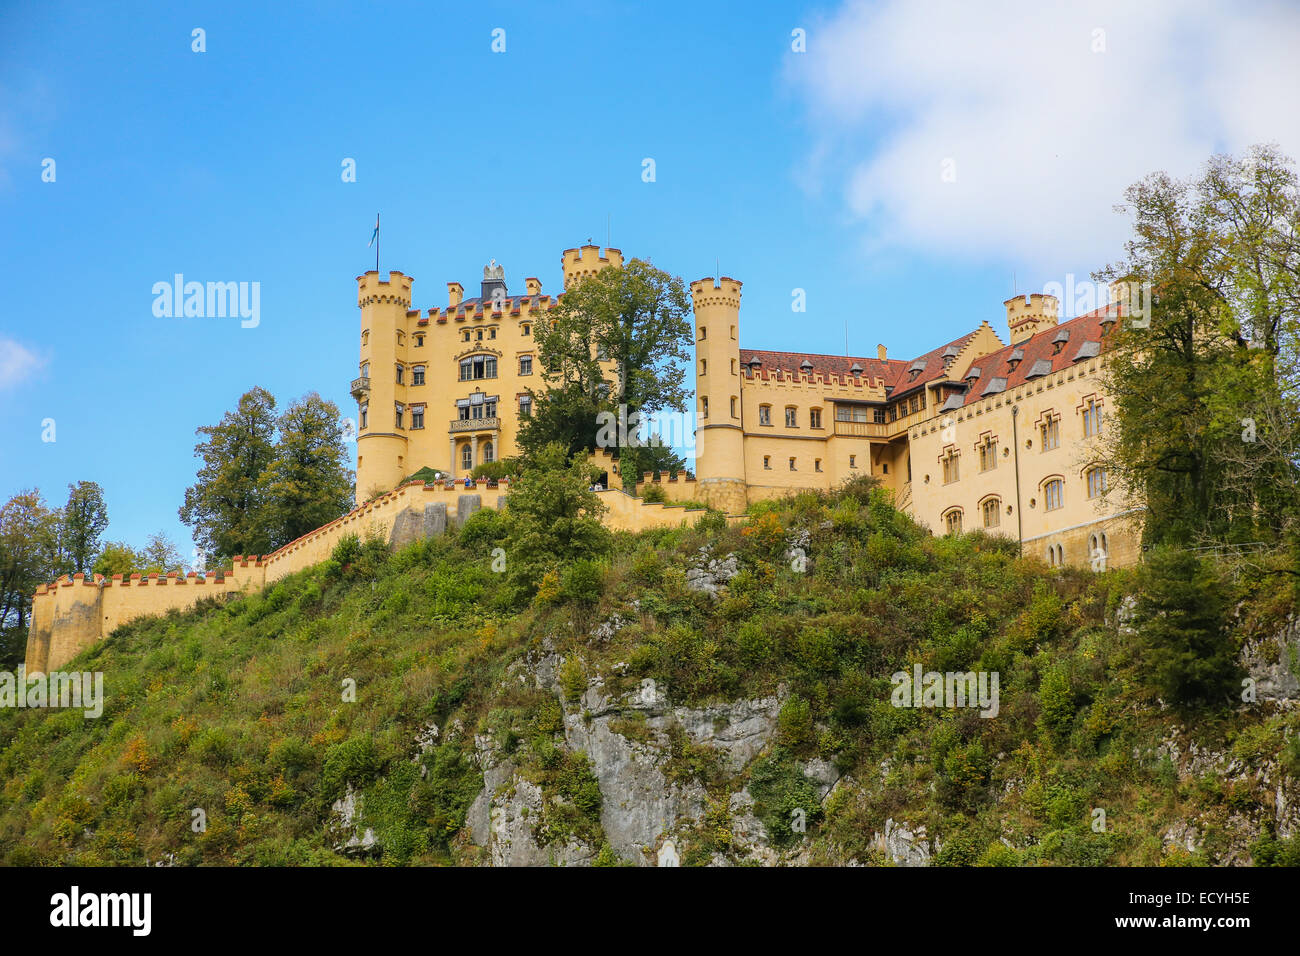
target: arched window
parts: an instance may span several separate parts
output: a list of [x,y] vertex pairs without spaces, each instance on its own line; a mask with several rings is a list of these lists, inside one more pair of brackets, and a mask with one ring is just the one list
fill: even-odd
[[470,471],[473,467],[472,448],[468,443],[462,447],[462,466],[463,470]]
[[482,449],[481,458],[483,463],[491,463],[494,459],[494,453],[492,441],[487,441],[483,444]]
[[1000,499],[994,497],[983,502],[981,506],[984,527],[989,528],[994,528],[1000,526],[1000,514],[1001,504]]
[[1045,509],[1049,511],[1057,509],[1063,506],[1063,482],[1060,478],[1049,480],[1044,486]]
[[1095,467],[1088,470],[1086,475],[1088,494],[1088,498],[1095,498],[1101,496],[1107,489],[1107,470],[1103,467]]
[[962,513],[960,509],[951,509],[944,516],[946,530],[948,534],[960,534],[962,531]]

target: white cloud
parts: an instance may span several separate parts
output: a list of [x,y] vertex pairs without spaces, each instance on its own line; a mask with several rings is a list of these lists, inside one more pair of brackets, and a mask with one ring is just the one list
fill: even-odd
[[[921,250],[940,256],[1024,266],[1048,279],[1070,270],[1082,274],[1120,256],[1130,223],[1113,209],[1126,187],[1157,168],[1179,176],[1195,172],[1215,151],[1241,151],[1255,142],[1276,142],[1292,156],[1300,155],[1300,111],[1293,106],[1300,87],[1300,9],[1273,4],[1107,3],[1072,5],[1000,2],[887,0],[873,4],[850,2],[808,30],[808,53],[788,55],[786,77],[804,103],[813,133],[806,166],[795,175],[804,188],[842,196],[848,212],[863,224],[872,247]],[[944,160],[950,160],[956,181],[943,181]],[[1106,50],[1092,52],[1100,37]]]
[[0,337],[0,389],[16,386],[43,367],[45,361],[13,339]]

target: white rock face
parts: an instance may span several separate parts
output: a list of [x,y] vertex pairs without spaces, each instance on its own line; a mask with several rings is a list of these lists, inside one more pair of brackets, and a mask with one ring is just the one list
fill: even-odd
[[349,782],[344,796],[333,803],[331,808],[335,818],[331,823],[330,829],[340,840],[335,846],[336,851],[349,855],[362,855],[376,849],[379,844],[372,828],[366,828],[363,833],[358,833],[356,823],[363,804],[363,796],[356,793]]
[[905,822],[897,823],[890,817],[886,821],[884,835],[876,834],[874,838],[879,848],[897,865],[907,867],[928,866],[933,852],[938,850],[937,846],[932,848],[924,826],[912,827]]
[[739,573],[739,558],[733,553],[722,559],[710,559],[708,549],[702,547],[701,554],[704,566],[690,569],[686,573],[686,585],[690,590],[706,593],[713,598],[718,598],[720,589]]
[[1243,650],[1242,662],[1256,683],[1257,700],[1275,702],[1284,707],[1295,706],[1300,700],[1300,619],[1293,615],[1286,626],[1275,635],[1247,645]]
[[[660,865],[667,845],[679,856],[677,832],[693,827],[704,817],[708,795],[698,781],[673,781],[664,772],[670,757],[670,730],[679,729],[693,744],[713,748],[727,772],[737,773],[764,750],[773,736],[784,695],[697,708],[673,706],[664,691],[650,682],[617,699],[607,695],[602,677],[591,679],[578,704],[564,713],[564,748],[586,754],[602,795],[601,827],[610,847],[624,861],[645,866]],[[471,842],[486,849],[493,865],[581,864],[590,861],[599,847],[538,847],[534,833],[544,797],[539,789],[521,778],[491,740],[481,735],[474,740],[485,786],[469,808],[466,826]],[[533,684],[565,702],[557,677],[563,660],[553,652],[516,664],[531,675]],[[740,828],[746,836],[741,850],[753,842],[765,850],[766,834],[760,822],[752,818]],[[635,737],[625,736],[614,728],[637,715]]]

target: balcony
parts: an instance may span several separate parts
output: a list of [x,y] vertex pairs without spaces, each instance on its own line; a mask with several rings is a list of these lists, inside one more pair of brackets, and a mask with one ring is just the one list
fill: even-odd
[[463,420],[459,419],[450,421],[449,433],[455,433],[492,430],[500,428],[500,419],[496,417],[491,418],[471,419]]
[[834,425],[834,435],[839,436],[877,438],[888,438],[887,425],[865,422],[858,422],[835,420]]
[[362,401],[369,395],[370,389],[370,380],[368,376],[363,376],[352,380],[350,390],[353,398],[358,401]]

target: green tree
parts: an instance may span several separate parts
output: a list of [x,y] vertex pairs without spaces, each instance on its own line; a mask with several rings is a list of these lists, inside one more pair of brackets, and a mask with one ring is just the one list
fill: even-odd
[[543,448],[532,458],[517,480],[512,482],[507,500],[509,527],[506,550],[508,567],[513,577],[528,590],[534,589],[541,574],[560,565],[608,553],[613,538],[600,519],[606,508],[591,487],[599,471],[586,460],[579,458],[568,462],[565,447],[555,442]]
[[264,473],[274,459],[275,398],[263,388],[255,387],[241,396],[236,410],[225,414],[218,425],[201,427],[196,431],[204,439],[195,446],[195,454],[202,462],[194,485],[187,489],[179,515],[182,522],[193,529],[195,542],[206,553],[219,560],[238,555],[265,554],[272,550],[273,536],[266,512]]
[[143,574],[164,574],[183,571],[185,567],[183,559],[176,545],[161,530],[150,535],[145,546],[138,554],[138,566],[135,570]]
[[12,670],[22,659],[30,619],[31,603],[36,587],[57,576],[52,564],[60,531],[58,513],[46,507],[37,489],[18,492],[0,508],[0,669]]
[[93,573],[110,578],[118,574],[125,576],[138,572],[142,562],[138,552],[125,542],[109,541],[104,546],[93,565]]
[[1214,157],[1200,176],[1182,181],[1157,172],[1129,189],[1125,198],[1134,218],[1134,237],[1126,244],[1127,260],[1099,272],[1098,278],[1119,278],[1146,285],[1154,292],[1138,322],[1125,321],[1108,342],[1107,387],[1117,428],[1108,429],[1106,461],[1113,482],[1147,504],[1145,544],[1291,539],[1300,557],[1300,242],[1300,195],[1291,161],[1271,147],[1256,147],[1246,158]]
[[557,440],[567,448],[571,457],[580,450],[595,451],[599,428],[595,416],[604,411],[633,415],[685,409],[688,392],[684,385],[684,365],[690,358],[691,331],[689,298],[681,280],[634,258],[623,266],[604,269],[568,288],[548,317],[534,327],[542,376],[549,388],[536,401],[532,417],[521,427],[520,445],[529,455]]
[[291,405],[280,417],[278,423],[279,437],[274,446],[272,459],[259,481],[259,496],[263,504],[265,527],[272,549],[284,545],[346,513],[353,504],[354,475],[348,467],[350,455],[345,443],[342,421],[337,406],[313,391]]
[[96,557],[100,549],[101,536],[108,525],[107,509],[100,486],[95,482],[81,481],[74,485],[69,485],[69,495],[67,503],[61,512],[60,554],[67,567],[60,567],[59,572],[90,574]]
[[1134,618],[1144,671],[1150,675],[1150,685],[1169,703],[1183,708],[1224,706],[1240,688],[1244,672],[1237,661],[1237,650],[1226,623],[1231,600],[1227,585],[1214,567],[1187,550],[1163,546],[1152,551],[1139,572],[1137,601]]

